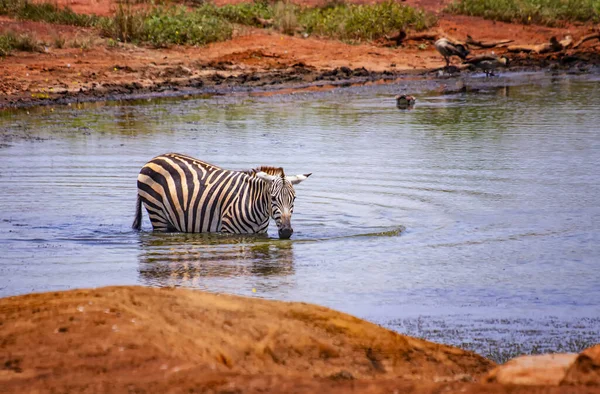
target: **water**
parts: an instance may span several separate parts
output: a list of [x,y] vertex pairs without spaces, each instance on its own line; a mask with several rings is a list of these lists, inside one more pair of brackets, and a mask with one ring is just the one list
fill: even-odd
[[[552,77],[533,75],[507,75],[495,82],[473,81],[489,88],[474,94],[439,94],[437,81],[338,89],[329,92],[267,97],[237,96],[46,108],[3,113],[0,119],[0,253],[0,296],[83,287],[123,284],[185,287],[275,299],[316,303],[357,315],[399,331],[472,348],[485,354],[489,346],[537,346],[553,350],[572,343],[600,342],[600,272],[598,265],[600,254],[600,77]],[[288,174],[313,172],[313,176],[298,186],[291,241],[278,241],[273,223],[267,237],[230,237],[215,235],[153,234],[144,211],[144,232],[132,232],[137,172],[152,156],[171,151],[185,153],[226,168],[246,169],[262,165],[282,165]],[[393,95],[408,88],[418,96],[417,106],[409,112],[395,109]]]

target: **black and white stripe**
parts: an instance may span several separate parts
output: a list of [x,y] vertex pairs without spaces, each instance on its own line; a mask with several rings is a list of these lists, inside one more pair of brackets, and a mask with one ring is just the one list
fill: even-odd
[[136,213],[133,228],[139,230],[141,226],[141,204],[145,206],[154,230],[172,232],[222,232],[243,234],[254,233],[266,233],[270,216],[277,222],[280,238],[289,238],[293,231],[291,227],[291,217],[295,195],[293,185],[302,181],[310,175],[285,176],[282,168],[272,167],[261,167],[245,171],[235,171],[227,170],[185,155],[172,153],[155,157],[142,168],[138,177],[138,195]]

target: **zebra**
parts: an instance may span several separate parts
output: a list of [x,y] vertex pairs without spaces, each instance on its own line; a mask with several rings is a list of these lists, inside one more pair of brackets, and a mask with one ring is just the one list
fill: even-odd
[[141,230],[142,203],[147,211],[154,230],[166,232],[186,232],[190,233],[217,232],[240,234],[266,234],[270,216],[274,219],[278,228],[279,239],[289,239],[292,234],[291,217],[294,207],[295,191],[293,186],[307,179],[312,173],[292,176],[285,176],[283,168],[265,166],[243,171],[227,170],[192,157],[176,153],[169,153],[155,157],[143,166],[138,176],[137,183],[138,189],[135,218],[132,227],[136,230]]

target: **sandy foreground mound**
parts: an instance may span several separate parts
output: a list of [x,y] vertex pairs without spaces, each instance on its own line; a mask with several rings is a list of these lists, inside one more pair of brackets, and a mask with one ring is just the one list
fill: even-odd
[[[354,317],[315,305],[279,302],[179,289],[162,289],[138,287],[108,287],[96,289],[36,294],[0,299],[0,391],[11,392],[257,392],[413,392],[418,393],[449,392],[508,392],[507,385],[470,383],[494,367],[492,362],[473,353],[401,335]],[[511,387],[510,392],[573,392],[575,388],[547,387],[525,388]],[[591,388],[578,388],[576,392],[598,392]]]

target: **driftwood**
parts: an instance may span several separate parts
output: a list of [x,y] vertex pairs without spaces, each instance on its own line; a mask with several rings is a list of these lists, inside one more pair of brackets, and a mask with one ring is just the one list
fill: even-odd
[[510,52],[523,52],[527,53],[531,52],[542,53],[542,51],[546,51],[548,50],[550,46],[546,43],[547,44],[527,45],[510,45],[507,47],[507,51]]
[[559,42],[555,37],[551,37],[550,42],[541,44],[533,45],[509,45],[506,49],[510,52],[532,52],[541,54],[551,52],[558,52],[570,46],[572,42],[572,38],[569,35]]
[[409,36],[405,31],[400,31],[396,33],[391,35],[385,35],[384,38],[389,42],[386,44],[394,44],[400,46],[403,42],[408,41],[435,41],[439,37],[439,33],[435,32],[419,33],[413,34]]
[[580,40],[572,47],[576,49],[577,48],[585,42],[593,39],[597,39],[600,40],[600,32],[596,32],[585,36],[580,39]]
[[400,46],[407,36],[406,32],[404,31],[399,31],[399,32],[390,36],[386,35],[384,37],[386,40],[395,42],[395,45]]
[[466,45],[475,46],[481,48],[493,48],[498,46],[505,45],[514,41],[515,40],[511,40],[489,41],[477,41],[473,39],[470,35],[467,35]]
[[273,23],[273,19],[265,19],[258,17],[254,17],[255,21],[263,27],[263,28],[272,27]]
[[572,45],[573,41],[573,40],[572,36],[568,35],[562,40],[560,41],[559,42],[563,49],[567,49],[568,48]]
[[408,36],[407,36],[405,40],[418,41],[435,41],[439,38],[439,33],[435,32],[430,32],[426,33],[418,33]]
[[497,60],[498,56],[494,54],[482,54],[470,58],[464,61],[463,63],[476,64],[484,60]]

